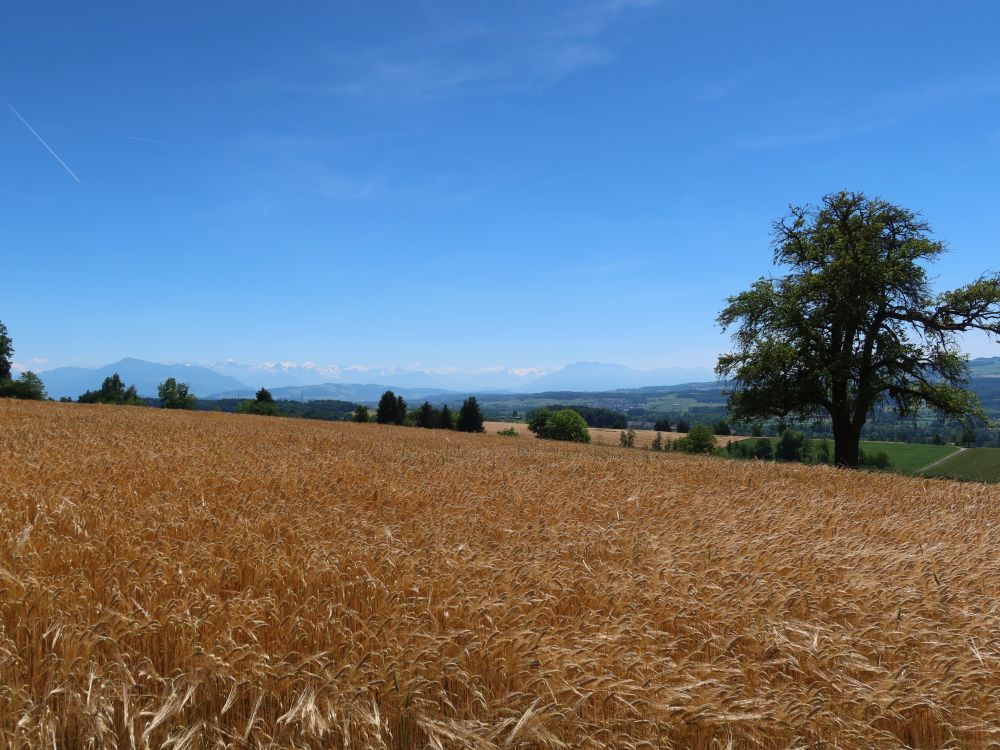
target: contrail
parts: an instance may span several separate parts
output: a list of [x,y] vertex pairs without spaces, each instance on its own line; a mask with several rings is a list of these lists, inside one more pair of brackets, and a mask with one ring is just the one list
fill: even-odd
[[141,137],[126,135],[125,138],[129,140],[150,144],[176,148],[190,148],[185,145],[152,139]]
[[77,183],[82,182],[72,170],[55,152],[34,129],[10,103],[6,102],[8,107],[46,149]]

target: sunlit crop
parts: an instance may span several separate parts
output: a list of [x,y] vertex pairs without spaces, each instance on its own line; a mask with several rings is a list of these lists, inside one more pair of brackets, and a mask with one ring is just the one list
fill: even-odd
[[146,409],[1,401],[0,410],[0,745],[5,747],[618,748],[986,747],[1000,738],[1000,487],[884,475],[429,430]]

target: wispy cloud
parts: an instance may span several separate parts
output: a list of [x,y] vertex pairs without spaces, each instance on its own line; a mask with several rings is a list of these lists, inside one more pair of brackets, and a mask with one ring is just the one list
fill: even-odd
[[191,147],[183,144],[182,144],[136,136],[126,135],[125,139],[137,142],[159,146],[186,149]]
[[608,32],[627,15],[655,8],[662,0],[588,0],[571,5],[569,10],[547,15],[541,22],[538,7],[532,6],[530,16],[508,15],[488,27],[464,25],[456,19],[449,19],[462,33],[445,33],[440,29],[441,17],[434,15],[435,29],[416,40],[409,50],[375,50],[363,55],[342,58],[336,66],[345,70],[326,82],[300,82],[288,87],[297,93],[382,98],[398,101],[423,101],[436,100],[476,89],[495,87],[535,87],[552,85],[564,78],[584,69],[606,64],[613,60],[616,44]]
[[24,125],[46,149],[51,155],[77,183],[81,182],[79,178],[73,171],[35,130],[21,114],[9,102],[5,102],[11,111]]
[[995,73],[935,83],[924,87],[898,91],[846,112],[816,113],[815,117],[824,123],[815,127],[804,126],[798,129],[746,136],[737,140],[736,146],[743,149],[756,150],[811,145],[845,139],[896,126],[918,117],[936,113],[947,107],[954,107],[961,103],[1000,96],[1000,71]]

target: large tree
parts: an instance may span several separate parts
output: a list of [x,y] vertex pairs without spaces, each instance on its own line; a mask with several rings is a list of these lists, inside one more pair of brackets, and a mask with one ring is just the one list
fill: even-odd
[[913,212],[861,193],[842,192],[825,196],[820,206],[791,207],[789,215],[775,222],[773,232],[774,262],[788,271],[785,276],[758,279],[749,290],[732,297],[718,319],[724,330],[734,326],[734,351],[721,356],[715,371],[731,382],[730,407],[735,419],[750,421],[767,418],[831,419],[835,443],[835,460],[838,465],[858,466],[860,433],[868,418],[883,408],[907,417],[926,407],[947,418],[986,418],[976,396],[968,390],[967,356],[960,354],[956,334],[976,329],[1000,338],[1000,274],[988,274],[954,291],[933,294],[925,266],[946,251],[943,243],[932,238],[929,225]]
[[484,432],[484,419],[479,405],[477,400],[474,396],[470,396],[463,402],[458,415],[457,426],[457,430],[461,432]]
[[0,320],[0,380],[11,380],[11,375],[13,348],[13,344],[5,325]]

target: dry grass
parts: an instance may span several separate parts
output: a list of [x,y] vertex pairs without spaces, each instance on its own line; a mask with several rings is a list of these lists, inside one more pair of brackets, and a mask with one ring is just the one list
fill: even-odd
[[[592,444],[610,446],[619,446],[621,429],[599,428],[589,427]],[[489,421],[484,423],[484,429],[492,435],[501,430],[513,428],[522,436],[536,437],[528,428],[526,423],[499,422]],[[649,430],[635,430],[635,448],[650,448],[657,433]],[[745,436],[716,436],[716,443],[723,448],[731,442],[747,439]],[[675,441],[684,437],[687,433],[661,432],[662,441]]]
[[0,738],[4,747],[621,748],[985,747],[1000,739],[1000,488],[860,473],[410,429],[125,408],[0,402]]

